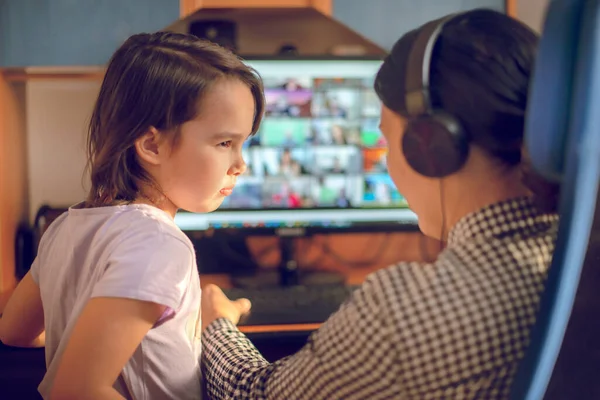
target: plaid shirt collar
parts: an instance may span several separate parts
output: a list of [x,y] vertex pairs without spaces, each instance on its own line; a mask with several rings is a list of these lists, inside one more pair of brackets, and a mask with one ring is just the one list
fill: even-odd
[[541,230],[548,229],[548,225],[558,221],[558,214],[543,214],[535,205],[530,197],[521,197],[504,201],[487,206],[462,218],[452,229],[449,233],[448,246],[452,246],[469,240],[485,238],[500,238],[514,236],[523,236],[532,235]]

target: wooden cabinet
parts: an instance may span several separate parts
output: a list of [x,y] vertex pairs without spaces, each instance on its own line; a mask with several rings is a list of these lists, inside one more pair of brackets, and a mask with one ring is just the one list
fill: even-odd
[[327,15],[331,15],[332,7],[332,0],[181,0],[180,5],[181,15],[186,16],[202,8],[206,9],[231,8],[297,8],[312,7]]

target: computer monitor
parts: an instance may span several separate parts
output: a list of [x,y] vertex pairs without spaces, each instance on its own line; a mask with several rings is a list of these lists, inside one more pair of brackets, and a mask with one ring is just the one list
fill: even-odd
[[373,80],[382,60],[371,58],[332,58],[314,59],[288,58],[252,59],[246,61],[261,75],[265,86],[266,108],[264,119],[257,134],[249,138],[242,152],[248,168],[238,179],[235,189],[218,210],[212,213],[200,214],[179,212],[174,220],[182,230],[192,232],[209,230],[217,234],[234,231],[248,235],[276,235],[282,238],[283,264],[293,259],[293,250],[287,238],[309,235],[313,233],[418,230],[416,214],[409,210],[405,199],[396,189],[387,171],[385,161],[387,145],[379,129],[380,103],[373,89]]

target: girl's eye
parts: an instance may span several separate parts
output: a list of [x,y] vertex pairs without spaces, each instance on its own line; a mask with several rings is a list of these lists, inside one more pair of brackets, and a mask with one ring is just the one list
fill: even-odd
[[231,147],[232,143],[232,142],[233,141],[230,140],[226,141],[219,143],[219,146],[222,147],[227,148]]

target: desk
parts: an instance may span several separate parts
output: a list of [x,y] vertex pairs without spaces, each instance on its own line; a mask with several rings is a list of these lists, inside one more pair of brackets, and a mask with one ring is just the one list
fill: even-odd
[[[268,325],[246,326],[239,327],[240,331],[247,334],[290,333],[306,334],[319,328],[319,323],[311,324],[296,324],[274,325]],[[366,268],[346,270],[346,283],[349,285],[360,285],[370,273],[374,272],[381,268],[376,266]],[[215,274],[200,274],[201,288],[209,284],[214,284],[222,288],[231,288],[231,281],[229,275]]]

